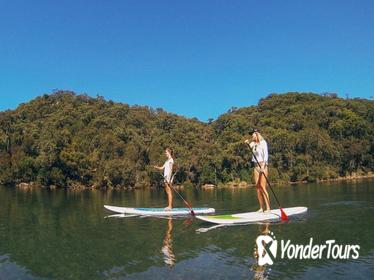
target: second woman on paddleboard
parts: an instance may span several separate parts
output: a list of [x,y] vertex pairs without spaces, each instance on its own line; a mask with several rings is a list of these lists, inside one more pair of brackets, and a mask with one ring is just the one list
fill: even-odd
[[[252,158],[252,162],[254,162],[254,178],[256,185],[257,196],[260,206],[259,212],[263,212],[267,213],[270,212],[270,206],[269,195],[266,189],[266,180],[265,176],[268,176],[268,148],[267,143],[257,129],[252,130],[252,141],[248,140],[248,139],[244,142],[249,145],[252,150],[253,155]],[[256,157],[258,161],[257,164]]]
[[154,168],[165,171],[164,172],[164,181],[165,189],[168,199],[168,206],[164,209],[166,210],[170,210],[172,209],[173,201],[173,195],[171,187],[172,181],[172,173],[174,161],[173,158],[173,153],[172,149],[168,148],[165,149],[165,154],[167,158],[167,159],[162,167],[156,166],[154,166]]

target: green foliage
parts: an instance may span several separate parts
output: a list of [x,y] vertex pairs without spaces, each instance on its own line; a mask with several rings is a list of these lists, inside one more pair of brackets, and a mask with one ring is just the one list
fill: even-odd
[[206,123],[168,113],[162,110],[105,101],[102,97],[92,98],[86,95],[77,95],[71,92],[60,91],[50,95],[46,94],[20,106],[16,110],[0,112],[0,183],[34,182],[43,185],[67,186],[78,185],[100,187],[144,187],[162,183],[162,177],[151,165],[162,165],[165,160],[163,150],[167,147],[174,148],[176,159],[176,182],[188,185],[199,185],[207,183],[219,184],[239,180],[250,181],[252,176],[248,149],[243,143],[252,127],[260,128],[269,145],[270,155],[270,175],[272,181],[312,181],[374,170],[374,101],[358,99],[341,99],[332,94],[322,96],[310,93],[273,94],[259,101],[258,106],[231,109],[216,120]]

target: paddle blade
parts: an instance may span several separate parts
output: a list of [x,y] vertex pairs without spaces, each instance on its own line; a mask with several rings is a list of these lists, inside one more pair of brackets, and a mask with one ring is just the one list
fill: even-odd
[[188,207],[190,211],[192,216],[195,216],[195,214],[193,210],[191,205],[185,200],[183,199],[185,198],[181,197],[186,206]]
[[280,208],[281,214],[281,220],[283,221],[287,221],[290,219],[288,217],[282,208]]
[[192,216],[195,216],[195,212],[193,210],[191,205],[187,203],[186,204],[188,207],[190,211]]

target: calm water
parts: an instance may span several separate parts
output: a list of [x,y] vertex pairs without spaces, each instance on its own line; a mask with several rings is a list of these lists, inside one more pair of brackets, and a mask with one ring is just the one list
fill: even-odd
[[[273,279],[374,279],[374,180],[367,181],[293,186],[275,189],[284,206],[308,206],[308,214],[286,223],[264,225],[257,224],[216,228],[204,233],[196,233],[197,229],[212,226],[196,219],[126,218],[105,218],[109,213],[103,208],[103,204],[145,207],[158,207],[166,205],[166,198],[162,190],[128,192],[124,191],[90,191],[78,192],[62,190],[42,190],[24,191],[0,186],[0,279],[208,279],[260,279],[264,276]],[[257,267],[254,254],[256,236],[270,229],[278,239],[291,239],[293,243],[306,244],[312,236],[316,245],[333,238],[340,244],[357,244],[361,246],[359,260],[277,260],[273,266]],[[195,206],[208,206],[216,208],[217,213],[227,213],[253,211],[257,209],[254,189],[202,191],[190,190],[182,192]],[[181,202],[177,200],[176,206],[182,206]]]

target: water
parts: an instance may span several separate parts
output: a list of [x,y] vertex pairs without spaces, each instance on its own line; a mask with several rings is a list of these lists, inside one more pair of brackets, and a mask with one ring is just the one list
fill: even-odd
[[[275,189],[284,206],[308,206],[308,214],[286,223],[249,225],[217,228],[204,233],[196,233],[197,229],[212,226],[196,219],[126,218],[104,218],[110,213],[103,209],[104,204],[146,207],[157,207],[166,206],[166,197],[162,190],[134,191],[85,191],[81,192],[61,190],[19,190],[0,186],[0,279],[208,279],[300,279],[374,279],[374,179],[358,182],[349,182],[282,187]],[[361,245],[360,256],[357,260],[282,260],[277,258],[273,266],[259,267],[254,256],[255,241],[258,235],[271,230],[278,239],[290,239],[293,243],[308,244],[310,236],[314,238],[315,244],[322,244],[325,240],[334,239],[340,244],[357,244]],[[208,191],[186,190],[181,192],[196,206],[208,206],[216,208],[217,213],[227,213],[253,211],[258,209],[254,189],[221,190]],[[184,206],[176,197],[176,206]]]

